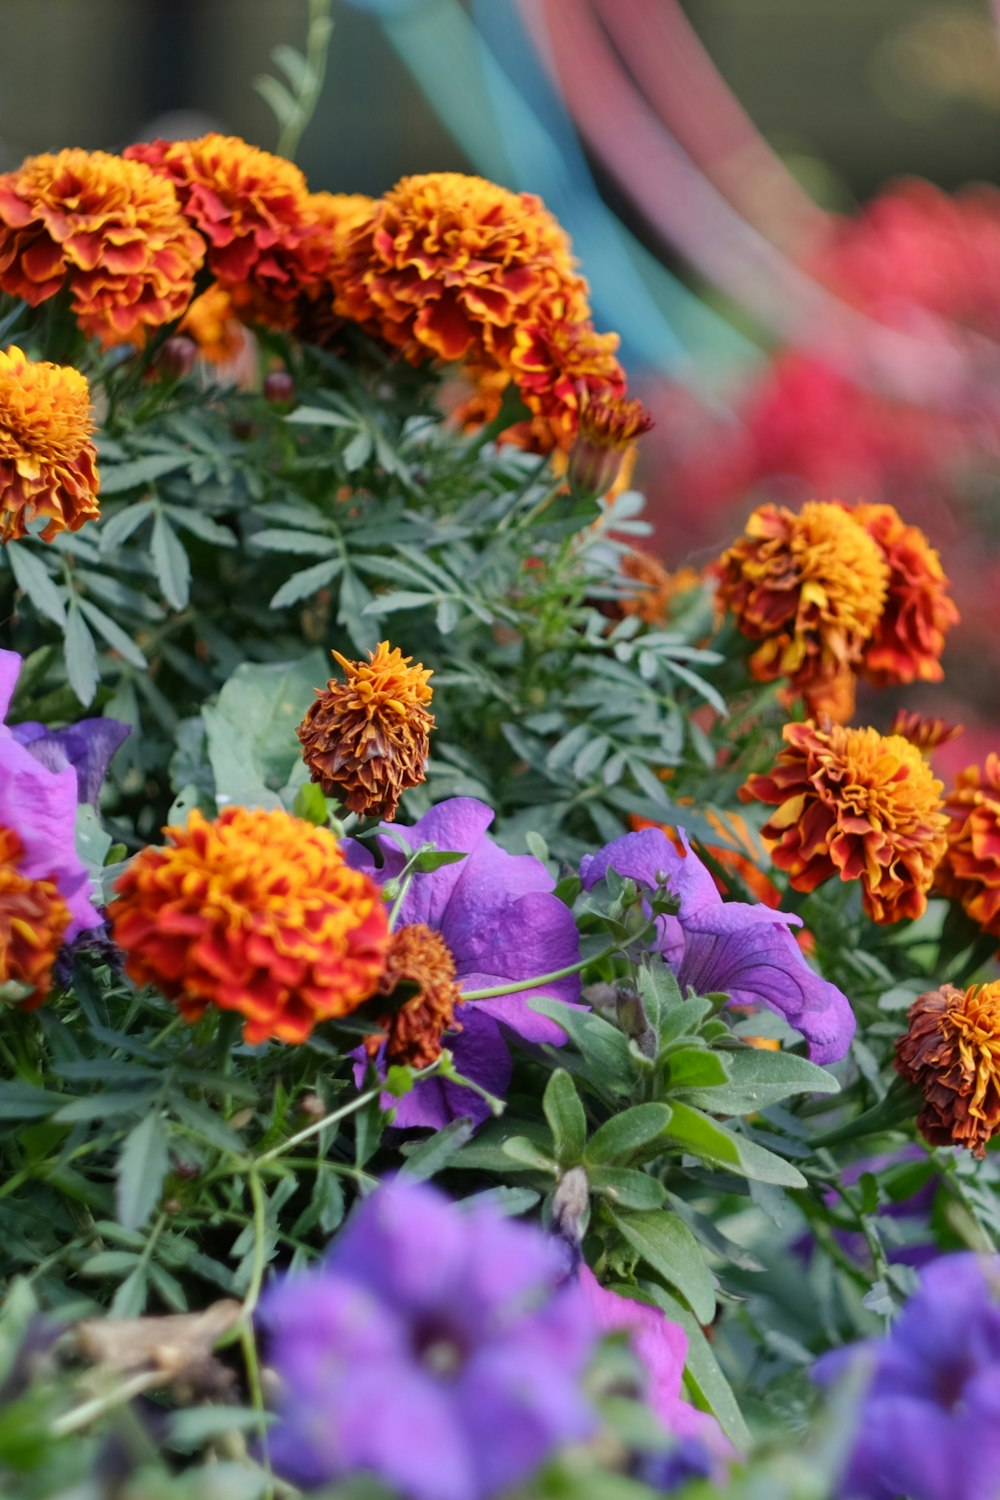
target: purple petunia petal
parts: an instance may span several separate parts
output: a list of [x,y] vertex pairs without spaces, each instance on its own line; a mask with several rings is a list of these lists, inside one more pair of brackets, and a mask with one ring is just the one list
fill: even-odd
[[77,796],[80,803],[89,803],[96,807],[109,764],[114,754],[131,732],[131,727],[120,721],[107,718],[88,718],[60,730],[49,730],[44,725],[28,722],[12,726],[11,731],[16,741],[30,749],[30,753],[45,767],[55,773],[71,765],[77,774]]

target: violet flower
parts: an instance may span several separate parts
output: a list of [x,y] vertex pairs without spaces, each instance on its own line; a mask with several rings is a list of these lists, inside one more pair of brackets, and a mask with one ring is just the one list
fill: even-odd
[[50,771],[57,772],[71,766],[77,774],[77,802],[90,804],[97,808],[99,795],[111,759],[132,730],[129,725],[114,719],[93,716],[56,731],[34,721],[26,721],[9,727],[16,741],[30,750],[31,755]]
[[886,1339],[851,1346],[819,1359],[814,1373],[821,1384],[829,1384],[857,1363],[870,1367],[871,1380],[861,1402],[853,1446],[837,1492],[845,1500],[896,1500],[903,1494],[911,1500],[997,1500],[1000,1495],[1000,1257],[982,1258],[969,1252],[939,1258],[921,1273],[920,1284]]
[[685,851],[682,855],[662,830],[650,828],[624,835],[582,861],[580,872],[584,888],[592,889],[610,868],[648,890],[665,885],[680,903],[677,914],[656,917],[657,945],[683,990],[689,987],[699,994],[725,992],[738,1005],[765,1005],[778,1013],[807,1039],[810,1058],[821,1065],[845,1056],[856,1026],[847,996],[812,970],[788,928],[801,923],[801,918],[763,906],[739,902],[723,902],[711,874],[694,853],[682,829],[678,831]]
[[[54,880],[71,914],[64,940],[71,941],[81,932],[99,925],[102,919],[91,900],[89,875],[76,853],[74,836],[78,794],[77,772],[69,765],[57,771],[50,770],[15,738],[12,728],[0,722],[0,824],[16,832],[25,850],[18,866],[19,873],[30,879]],[[0,650],[0,718],[5,718],[22,663],[18,653]]]
[[357,1472],[373,1474],[409,1500],[484,1500],[531,1477],[559,1445],[589,1436],[595,1421],[580,1391],[580,1379],[598,1337],[580,1286],[565,1279],[565,1250],[537,1229],[502,1216],[488,1204],[453,1205],[435,1188],[399,1178],[380,1187],[356,1209],[321,1267],[277,1280],[262,1298],[256,1318],[268,1336],[268,1362],[280,1379],[279,1421],[270,1435],[270,1457],[276,1471],[307,1489]]
[[[348,863],[382,883],[400,873],[407,859],[395,840],[401,833],[413,850],[426,842],[438,849],[465,851],[466,859],[414,877],[398,913],[397,927],[421,923],[440,933],[455,959],[457,982],[463,991],[490,988],[570,967],[580,959],[578,931],[571,912],[552,892],[553,881],[542,863],[530,855],[510,855],[487,835],[495,814],[486,804],[472,798],[454,798],[435,806],[415,824],[376,836],[384,864],[378,869],[369,850],[350,839],[344,845]],[[573,1004],[579,1000],[580,980],[576,974],[526,990],[461,1006],[456,1017],[462,1029],[445,1037],[458,1071],[498,1096],[505,1094],[513,1069],[504,1037],[507,1033],[533,1044],[564,1045],[566,1033],[552,1021],[529,1008],[531,996],[545,995]],[[464,1115],[481,1122],[489,1114],[485,1102],[473,1091],[433,1078],[421,1081],[397,1103],[396,1125],[440,1127]]]

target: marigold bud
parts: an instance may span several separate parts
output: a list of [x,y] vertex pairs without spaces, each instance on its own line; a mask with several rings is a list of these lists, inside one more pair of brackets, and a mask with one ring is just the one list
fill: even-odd
[[584,403],[580,414],[578,433],[569,455],[568,476],[573,492],[582,498],[593,499],[606,494],[614,484],[626,452],[639,436],[651,429],[653,420],[640,401],[619,396],[605,396]]
[[432,672],[382,641],[366,662],[352,662],[335,651],[331,654],[344,671],[346,682],[329,681],[325,690],[320,690],[297,731],[311,776],[327,796],[339,797],[349,810],[360,816],[380,816],[390,821],[395,815],[403,791],[424,781],[433,717],[425,706],[433,696],[428,680]]
[[281,412],[291,411],[296,403],[296,385],[290,374],[284,370],[277,370],[269,373],[265,378],[263,385],[263,394],[266,401]]

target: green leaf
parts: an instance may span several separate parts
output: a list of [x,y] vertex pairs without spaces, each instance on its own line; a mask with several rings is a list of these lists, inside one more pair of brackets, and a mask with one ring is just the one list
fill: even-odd
[[50,1116],[65,1100],[65,1095],[49,1091],[18,1080],[0,1081],[0,1121],[10,1120],[15,1121],[44,1118]]
[[67,1123],[114,1117],[123,1114],[143,1114],[155,1097],[157,1090],[155,1086],[149,1090],[109,1091],[70,1100],[59,1108],[52,1117],[58,1122]]
[[154,454],[113,466],[102,466],[100,492],[102,498],[137,488],[188,465],[192,459],[188,452],[179,451],[171,454]]
[[250,538],[252,545],[263,550],[285,553],[294,553],[326,557],[338,552],[340,544],[329,537],[320,534],[288,529],[262,529]]
[[[721,1054],[713,1052],[702,1046],[698,1047],[683,1047],[669,1054],[665,1063],[667,1075],[665,1086],[671,1091],[690,1089],[711,1090],[728,1081],[727,1069]],[[720,1109],[714,1112],[724,1112]]]
[[726,1435],[738,1450],[745,1452],[751,1448],[753,1440],[732,1390],[718,1362],[698,1319],[690,1309],[664,1289],[651,1282],[647,1289],[657,1305],[663,1309],[671,1320],[680,1323],[687,1334],[688,1344],[685,1379],[700,1406],[714,1413]]
[[119,653],[122,658],[140,670],[145,670],[148,664],[143,653],[128,634],[110,617],[90,601],[81,597],[78,602],[79,608],[111,648]]
[[667,1130],[667,1137],[684,1151],[713,1165],[723,1167],[739,1175],[783,1187],[798,1188],[806,1186],[806,1180],[796,1168],[782,1158],[752,1142],[727,1130],[697,1109],[676,1100],[672,1104],[672,1118]]
[[187,553],[163,511],[157,509],[151,541],[151,555],[158,582],[163,596],[176,612],[185,609],[189,601],[191,572]]
[[637,1210],[643,1212],[660,1208],[665,1201],[666,1191],[662,1183],[649,1174],[635,1169],[613,1166],[587,1167],[587,1175],[592,1192],[608,1199],[617,1208]]
[[309,426],[324,426],[353,429],[356,425],[356,421],[341,414],[324,408],[313,407],[304,405],[287,415],[284,420],[291,424]]
[[564,1069],[556,1069],[550,1076],[543,1096],[542,1107],[551,1131],[556,1158],[561,1166],[573,1165],[579,1161],[585,1146],[587,1126],[585,1112],[571,1077]]
[[24,592],[31,601],[38,613],[64,628],[66,621],[65,610],[59,593],[45,565],[30,547],[21,542],[7,543],[6,555],[18,587]]
[[276,590],[269,603],[269,608],[277,609],[289,606],[315,594],[333,580],[341,570],[343,563],[342,558],[333,558],[294,573]]
[[796,1054],[747,1047],[718,1054],[724,1058],[729,1081],[710,1088],[693,1090],[687,1097],[689,1102],[717,1114],[749,1114],[768,1107],[792,1095],[805,1093],[832,1094],[839,1092],[840,1085],[832,1074]]
[[404,1146],[402,1151],[405,1161],[399,1175],[418,1181],[428,1180],[444,1167],[454,1154],[470,1140],[474,1132],[474,1126],[471,1118],[460,1118],[453,1121],[410,1149]]
[[510,1162],[522,1167],[541,1171],[547,1174],[555,1175],[557,1168],[556,1163],[525,1136],[515,1135],[503,1141],[501,1149]]
[[83,706],[89,706],[95,694],[99,679],[96,646],[92,635],[75,600],[71,604],[65,628],[65,648],[66,670],[70,685]]
[[155,508],[156,502],[152,500],[144,500],[131,505],[126,505],[108,518],[102,516],[99,525],[98,538],[101,552],[105,554],[115,551],[147,520]]
[[564,1003],[549,997],[535,996],[526,1001],[530,1008],[555,1021],[567,1034],[593,1070],[592,1076],[608,1092],[626,1095],[631,1092],[635,1077],[635,1068],[630,1056],[628,1041],[621,1031],[591,1012],[572,1009]]
[[147,1222],[160,1196],[162,1185],[168,1166],[168,1138],[164,1120],[160,1110],[151,1110],[128,1135],[121,1150],[116,1167],[116,1203],[118,1220],[126,1229],[139,1229]]
[[315,651],[295,662],[243,663],[223,686],[216,704],[201,710],[207,736],[207,750],[219,798],[244,805],[279,807],[278,789],[286,785],[294,768],[299,764],[301,751],[294,731],[314,697],[314,688],[325,682],[328,668],[321,652]]
[[320,827],[326,826],[329,816],[329,806],[328,801],[317,783],[308,782],[297,788],[293,804],[293,814]]
[[587,1164],[602,1165],[623,1156],[630,1156],[665,1133],[671,1118],[671,1107],[664,1103],[646,1103],[631,1107],[617,1114],[602,1124],[586,1145],[584,1157]]
[[683,1296],[701,1324],[710,1324],[715,1314],[714,1278],[705,1263],[701,1248],[688,1226],[674,1214],[664,1209],[646,1213],[609,1212],[609,1216],[627,1243],[636,1250],[648,1266]]
[[438,869],[451,864],[458,862],[468,857],[466,851],[426,849],[417,855],[412,864],[412,869],[417,873],[432,873]]

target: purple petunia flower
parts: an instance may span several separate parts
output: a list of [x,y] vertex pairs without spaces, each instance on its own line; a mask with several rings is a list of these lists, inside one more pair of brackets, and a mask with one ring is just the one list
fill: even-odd
[[661,829],[651,828],[621,836],[581,862],[580,876],[586,890],[596,885],[610,868],[650,890],[664,884],[680,903],[677,915],[660,915],[656,920],[659,950],[675,973],[682,990],[689,986],[698,993],[727,993],[736,1005],[768,1005],[807,1039],[811,1060],[822,1065],[845,1056],[855,1029],[854,1015],[845,994],[813,972],[788,928],[801,923],[801,918],[760,905],[723,901],[711,875],[692,850],[682,829],[678,831],[686,853],[680,854]]
[[[344,841],[348,862],[382,883],[398,875],[407,861],[394,836],[403,835],[413,850],[426,842],[441,850],[465,851],[466,859],[414,877],[398,915],[397,926],[422,923],[440,934],[455,958],[457,982],[462,990],[489,988],[569,967],[580,960],[578,931],[571,912],[552,892],[553,881],[541,862],[529,855],[510,855],[487,835],[495,813],[476,798],[454,798],[437,805],[412,826],[377,835],[384,864],[378,869],[369,850],[352,840]],[[579,1000],[580,978],[574,975],[535,988],[461,1006],[457,1018],[463,1030],[446,1038],[458,1071],[497,1095],[504,1095],[513,1070],[504,1037],[506,1031],[529,1043],[565,1044],[566,1034],[554,1022],[530,1009],[529,998],[542,994],[573,1004]],[[481,1122],[489,1113],[484,1101],[471,1090],[428,1078],[397,1102],[396,1125],[440,1127],[464,1115]]]
[[40,723],[27,721],[9,727],[17,743],[28,748],[33,757],[53,773],[71,766],[77,774],[77,801],[97,807],[99,795],[111,758],[131,732],[130,725],[114,719],[100,717],[84,719],[62,729],[53,730]]
[[1000,1258],[963,1253],[941,1257],[921,1273],[920,1285],[886,1339],[853,1346],[823,1357],[814,1368],[817,1380],[828,1385],[856,1363],[867,1364],[872,1375],[861,1404],[853,1447],[837,1493],[845,1500],[896,1500],[903,1494],[911,1500],[1000,1500]]
[[409,1500],[484,1500],[530,1477],[559,1445],[589,1436],[595,1421],[580,1391],[580,1380],[598,1336],[580,1287],[565,1278],[565,1250],[535,1228],[503,1217],[487,1204],[456,1206],[431,1186],[399,1179],[382,1185],[356,1209],[323,1265],[310,1272],[284,1277],[267,1291],[256,1314],[269,1339],[269,1362],[280,1380],[280,1419],[269,1440],[274,1469],[306,1488],[358,1472],[375,1474]]
[[[25,850],[18,871],[27,878],[54,880],[69,909],[71,919],[65,935],[67,943],[83,931],[99,925],[102,919],[91,902],[89,877],[75,850],[74,835],[78,793],[77,772],[69,765],[58,771],[50,770],[15,738],[10,726],[0,723],[0,824],[16,832]],[[21,658],[16,652],[0,651],[0,719],[5,717],[21,666]]]

